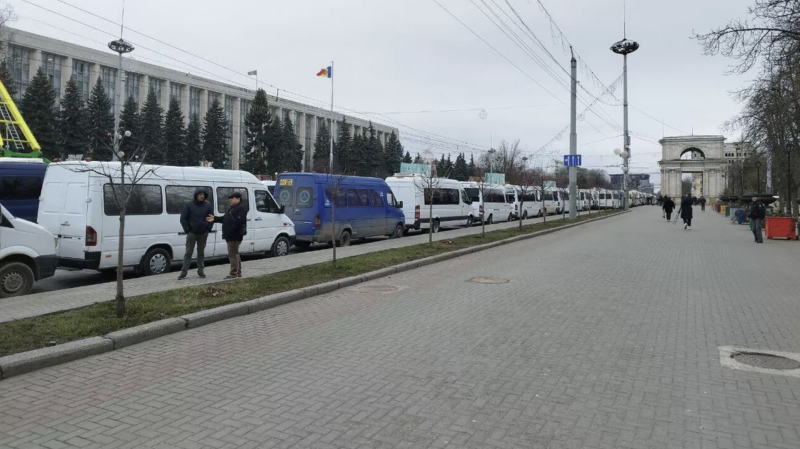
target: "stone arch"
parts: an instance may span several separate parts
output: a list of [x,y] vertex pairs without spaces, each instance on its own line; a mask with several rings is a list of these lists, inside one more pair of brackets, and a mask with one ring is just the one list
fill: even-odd
[[699,159],[706,159],[705,153],[702,149],[695,146],[688,146],[680,152],[679,159],[684,159],[684,156],[688,153],[692,153],[692,159],[698,159],[694,157],[697,154],[699,154]]
[[[724,180],[722,176],[725,164],[725,136],[681,136],[679,137],[665,137],[658,142],[662,145],[662,159],[659,163],[661,170],[661,193],[673,197],[681,197],[683,173],[693,173],[701,191],[697,193],[698,196],[702,195],[711,200],[719,197],[722,193],[724,186]],[[691,158],[681,159],[688,153],[692,154]]]

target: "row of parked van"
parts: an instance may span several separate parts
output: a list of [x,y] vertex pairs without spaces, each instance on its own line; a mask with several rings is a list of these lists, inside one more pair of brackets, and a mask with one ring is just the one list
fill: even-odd
[[[247,232],[240,252],[286,256],[292,245],[302,249],[317,243],[331,243],[335,234],[337,245],[346,246],[354,239],[381,236],[398,238],[414,229],[439,229],[474,225],[483,221],[488,224],[568,211],[569,202],[564,189],[521,188],[516,186],[464,183],[448,179],[427,180],[418,175],[399,174],[385,179],[306,173],[283,173],[273,182],[262,182],[248,172],[194,167],[128,166],[124,175],[118,162],[61,162],[48,165],[14,161],[8,174],[0,160],[0,179],[2,183],[3,225],[0,229],[0,298],[28,293],[35,281],[52,275],[55,267],[70,269],[115,270],[120,256],[124,265],[146,275],[168,273],[174,261],[182,260],[185,250],[185,235],[180,224],[180,215],[185,203],[190,202],[197,187],[205,190],[216,214],[223,215],[229,207],[227,199],[232,192],[239,192],[249,210]],[[619,192],[595,190],[580,190],[580,209],[618,207]],[[210,233],[205,253],[207,258],[226,257],[227,249],[218,224]],[[127,196],[124,252],[119,254],[119,207],[115,198]],[[132,188],[110,183],[108,174],[130,186],[135,172],[150,173]],[[20,213],[35,224],[13,217]],[[14,197],[9,192],[23,193]]]

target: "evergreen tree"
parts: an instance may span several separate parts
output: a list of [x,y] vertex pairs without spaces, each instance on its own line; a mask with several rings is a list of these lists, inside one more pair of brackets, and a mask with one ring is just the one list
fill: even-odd
[[348,171],[358,176],[372,176],[372,163],[369,159],[368,139],[364,135],[358,134],[353,138],[350,153],[350,165]]
[[202,140],[203,132],[201,123],[199,119],[196,115],[192,115],[187,128],[185,148],[186,160],[187,166],[198,166],[203,159],[203,152],[202,150],[203,144]]
[[415,157],[414,162],[416,164],[422,164],[423,162],[423,160],[420,154],[418,152]]
[[[412,156],[411,158],[410,152],[406,151],[402,161],[404,163],[412,163],[413,161]],[[391,134],[394,135],[394,133]],[[402,151],[402,146],[401,149]]]
[[281,173],[285,171],[294,172],[298,172],[302,170],[302,165],[303,155],[302,146],[299,142],[295,132],[293,123],[287,118],[283,123],[279,164],[277,171]]
[[279,174],[282,163],[282,153],[284,149],[283,122],[277,117],[272,117],[269,123],[266,134],[267,148],[266,160],[268,172],[273,174],[277,172]]
[[453,173],[454,165],[450,155],[449,153],[445,162],[445,171],[442,176],[453,179]]
[[325,122],[323,121],[322,126],[318,129],[314,146],[314,153],[313,157],[314,161],[314,170],[317,171],[324,172],[329,167],[330,145],[330,132]]
[[126,100],[120,114],[120,133],[124,135],[124,131],[131,131],[131,136],[123,138],[120,142],[120,150],[127,154],[133,154],[135,150],[139,147],[139,142],[140,138],[139,133],[139,119],[138,104],[133,96],[129,96]]
[[193,165],[189,156],[186,151],[186,130],[184,124],[184,117],[180,108],[180,104],[176,98],[171,98],[169,107],[165,117],[163,135],[163,146],[165,153],[165,164],[175,166],[184,166]]
[[89,141],[88,148],[88,152],[94,160],[103,161],[108,161],[112,160],[114,119],[111,110],[112,104],[102,84],[102,80],[98,77],[97,81],[92,90],[87,106],[87,133]]
[[40,145],[42,153],[45,158],[51,159],[59,157],[57,125],[55,109],[56,94],[51,82],[40,68],[31,81],[20,104],[20,111],[31,131]]
[[166,163],[166,157],[163,140],[163,109],[159,106],[157,97],[155,91],[151,87],[146,100],[139,115],[137,143],[146,154],[146,162],[153,164],[160,165]]
[[441,159],[435,161],[436,172],[436,176],[439,177],[446,177],[447,170],[445,156],[446,155],[442,154]]
[[341,173],[347,172],[352,174],[353,170],[351,166],[355,163],[351,159],[351,147],[354,139],[351,137],[349,125],[344,117],[342,123],[337,125],[337,137],[334,143],[334,157],[335,165]]
[[227,122],[225,113],[216,98],[209,107],[204,119],[203,134],[203,156],[207,161],[212,162],[212,166],[216,168],[225,168],[228,159],[227,142]]
[[468,168],[464,153],[460,153],[457,157],[453,169],[453,178],[459,181],[466,181],[469,179]]
[[[404,161],[403,149],[394,131],[392,131],[384,149],[386,164],[386,170],[388,174],[393,174],[399,172],[400,168],[400,164]],[[410,154],[407,154],[409,161],[410,163]]]
[[263,89],[258,89],[245,119],[245,136],[246,138],[243,170],[247,171],[254,174],[265,175],[269,173],[267,166],[267,151],[269,147],[269,134],[271,118],[266,93]]
[[467,168],[467,174],[469,178],[476,176],[476,167],[474,159],[474,155],[471,155],[471,158]]
[[61,108],[58,129],[60,139],[59,146],[59,151],[62,156],[73,154],[84,154],[87,150],[88,144],[87,117],[83,102],[81,98],[78,86],[74,79],[70,79],[67,83],[64,95],[60,102]]
[[12,76],[5,60],[1,60],[0,63],[0,80],[5,87],[8,92],[10,96],[14,97],[17,92],[16,88],[14,84]]

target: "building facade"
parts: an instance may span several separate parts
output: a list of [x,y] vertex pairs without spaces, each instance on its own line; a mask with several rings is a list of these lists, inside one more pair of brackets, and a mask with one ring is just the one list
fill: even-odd
[[[127,58],[123,59],[123,72],[118,74],[118,55],[109,51],[100,51],[9,27],[6,59],[17,93],[17,99],[22,98],[30,80],[41,68],[51,80],[60,100],[68,80],[72,77],[77,83],[84,101],[88,100],[91,90],[99,77],[114,106],[117,99],[118,76],[122,78],[119,96],[123,105],[126,98],[133,96],[140,106],[144,103],[150,90],[155,92],[162,108],[166,110],[172,97],[180,103],[186,124],[193,115],[202,120],[213,101],[217,100],[224,111],[228,122],[228,144],[230,168],[237,169],[243,157],[246,140],[244,129],[245,119],[255,94],[254,90]],[[291,120],[304,153],[303,171],[311,171],[316,133],[323,123],[335,132],[340,128],[343,118],[348,124],[352,135],[365,134],[369,126],[369,122],[359,118],[344,115],[322,108],[280,98],[268,96],[272,116]],[[372,123],[378,138],[384,146],[392,132],[400,134],[396,128],[377,123]]]

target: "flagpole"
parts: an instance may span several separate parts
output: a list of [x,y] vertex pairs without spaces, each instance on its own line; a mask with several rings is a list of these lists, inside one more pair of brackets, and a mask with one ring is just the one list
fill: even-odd
[[333,173],[333,160],[334,156],[333,151],[334,134],[335,116],[333,116],[334,106],[334,79],[332,75],[333,70],[334,66],[334,62],[332,60],[331,65],[331,71],[330,75],[331,83],[331,110],[332,114],[330,143],[329,164],[329,170],[332,175]]

